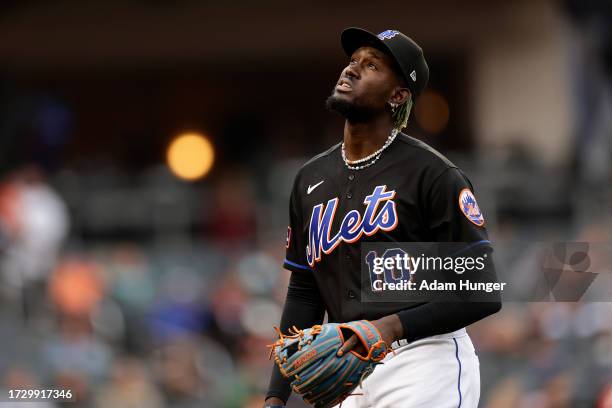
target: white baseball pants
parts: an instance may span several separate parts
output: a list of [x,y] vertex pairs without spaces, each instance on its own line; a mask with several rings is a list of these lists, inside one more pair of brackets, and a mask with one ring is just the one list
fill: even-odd
[[338,408],[470,408],[477,408],[480,395],[480,382],[479,361],[470,338],[465,329],[461,329],[455,332],[430,337],[407,344],[405,340],[393,344],[396,354],[390,353],[385,357],[382,365],[377,366],[372,374],[362,382],[362,386],[355,389],[354,394],[348,397]]

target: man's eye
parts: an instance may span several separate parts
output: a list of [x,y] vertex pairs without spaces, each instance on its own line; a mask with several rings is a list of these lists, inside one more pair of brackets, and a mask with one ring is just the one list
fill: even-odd
[[356,64],[356,60],[355,59],[351,59],[349,63],[351,65],[352,65]]
[[371,64],[368,64],[368,66],[371,70],[372,69],[376,70],[377,68],[373,63],[369,63]]

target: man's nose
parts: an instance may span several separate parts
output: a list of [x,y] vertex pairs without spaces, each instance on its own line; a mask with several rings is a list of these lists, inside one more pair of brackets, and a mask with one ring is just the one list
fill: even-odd
[[350,78],[355,78],[359,79],[359,74],[358,70],[354,67],[350,65],[349,65],[345,68],[344,73],[344,75]]

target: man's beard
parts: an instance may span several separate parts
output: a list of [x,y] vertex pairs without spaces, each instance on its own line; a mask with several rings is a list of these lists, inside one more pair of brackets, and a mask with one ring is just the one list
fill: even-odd
[[348,120],[349,122],[358,123],[366,122],[376,114],[375,110],[370,107],[361,105],[357,103],[351,102],[338,98],[333,94],[326,99],[326,108],[331,111],[339,114]]

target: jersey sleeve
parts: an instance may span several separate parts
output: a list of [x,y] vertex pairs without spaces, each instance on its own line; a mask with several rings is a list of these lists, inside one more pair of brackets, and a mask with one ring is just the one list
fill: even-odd
[[[454,242],[469,243],[465,248],[464,254],[479,256],[491,253],[492,249],[485,226],[486,221],[477,203],[472,185],[466,176],[457,168],[450,166],[429,183],[429,193],[424,195],[426,220],[433,242]],[[501,295],[499,291],[484,292],[456,291],[439,294],[436,299],[420,305],[397,312],[403,328],[403,336],[410,342],[422,338],[454,331],[480,320],[500,310],[501,306]],[[484,269],[480,272],[470,272],[469,279],[476,282],[494,283],[498,282],[492,257],[487,255]],[[443,274],[444,281],[458,283],[466,274]],[[442,246],[443,255],[453,255],[445,252],[450,249],[454,255],[456,247],[450,246],[446,249]]]
[[445,170],[432,181],[426,201],[427,224],[432,236],[432,241],[439,242],[462,242],[490,244],[485,225],[485,219],[479,207],[471,184],[467,177],[457,168],[452,167]]
[[289,225],[287,230],[286,245],[286,255],[283,266],[286,269],[296,272],[310,272],[311,270],[306,260],[306,230],[303,221],[303,214],[301,208],[299,196],[297,177],[291,193],[289,209]]

